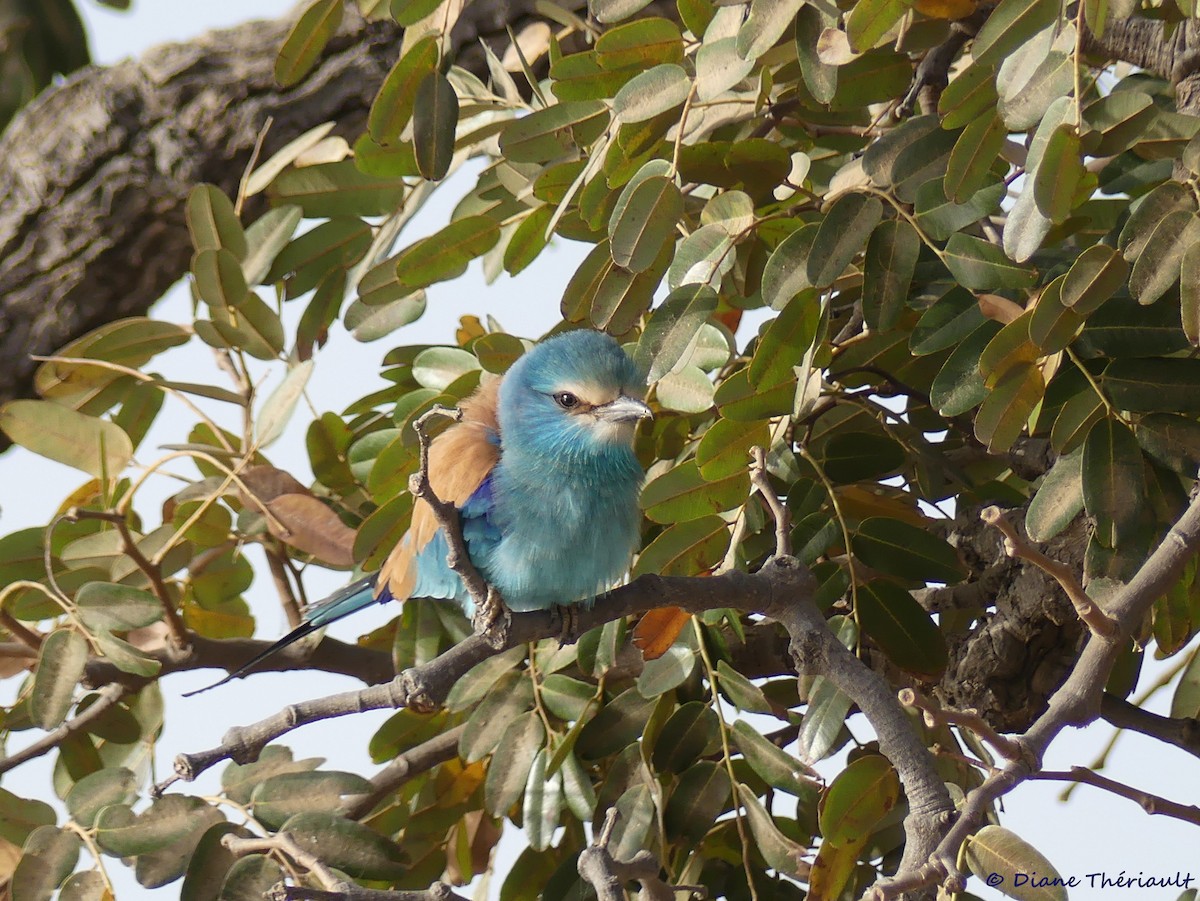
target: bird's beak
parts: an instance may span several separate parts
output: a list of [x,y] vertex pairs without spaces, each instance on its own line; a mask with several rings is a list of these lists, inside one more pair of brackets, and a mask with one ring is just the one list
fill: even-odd
[[594,408],[595,415],[606,422],[617,423],[635,422],[641,419],[653,419],[653,414],[649,407],[642,401],[622,394],[610,402]]

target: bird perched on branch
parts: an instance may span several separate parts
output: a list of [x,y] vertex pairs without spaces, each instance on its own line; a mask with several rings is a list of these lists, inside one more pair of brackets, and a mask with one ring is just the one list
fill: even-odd
[[[477,570],[513,611],[530,611],[586,601],[615,584],[627,570],[639,536],[638,494],[644,474],[631,447],[637,422],[653,415],[641,398],[644,384],[633,363],[612,337],[600,332],[580,329],[552,337],[523,355],[502,378],[485,384],[461,403],[462,419],[433,440],[429,455],[429,478],[434,494],[459,508],[466,552]],[[310,633],[374,603],[418,597],[457,600],[470,615],[474,605],[461,579],[447,564],[448,541],[428,503],[416,501],[411,526],[378,573],[350,585],[310,609],[305,622],[211,688],[244,674],[265,658]]]

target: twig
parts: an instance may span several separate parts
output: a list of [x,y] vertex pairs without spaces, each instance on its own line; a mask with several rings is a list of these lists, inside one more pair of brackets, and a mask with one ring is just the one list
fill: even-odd
[[43,737],[25,748],[5,758],[0,758],[0,775],[28,761],[47,753],[71,735],[82,730],[116,704],[127,692],[126,686],[113,684],[98,690],[96,700],[84,711],[72,719],[66,721]]
[[297,886],[277,885],[267,893],[267,897],[273,901],[469,901],[453,891],[447,883],[435,882],[426,890],[384,890],[364,888],[355,884],[343,882],[338,890],[333,891]]
[[911,688],[904,688],[897,694],[901,704],[921,710],[926,724],[932,728],[940,724],[955,725],[973,732],[993,746],[1000,755],[1009,760],[1019,759],[1022,754],[1021,745],[995,731],[975,710],[957,710],[950,708],[943,708]]
[[1180,804],[1169,799],[1140,790],[1100,775],[1087,768],[1075,766],[1068,771],[1054,771],[1046,770],[1032,774],[1029,778],[1034,780],[1053,781],[1068,781],[1091,785],[1133,801],[1141,806],[1147,814],[1169,816],[1196,825],[1200,825],[1200,807]]
[[263,838],[254,837],[243,838],[231,833],[221,838],[221,844],[236,856],[260,853],[280,852],[292,859],[295,863],[309,871],[325,888],[339,893],[343,886],[350,887],[334,871],[301,845],[289,831],[281,831],[272,836]]
[[580,877],[594,888],[599,901],[625,901],[624,883],[638,881],[643,887],[643,897],[652,898],[673,897],[674,892],[685,891],[696,897],[704,898],[707,892],[703,887],[686,885],[670,886],[658,878],[662,866],[652,852],[639,850],[630,861],[617,861],[608,850],[618,817],[618,812],[615,806],[607,810],[604,824],[599,835],[578,855],[577,866]]
[[1089,597],[1072,569],[1064,563],[1050,559],[1019,534],[996,506],[989,506],[979,513],[984,522],[997,528],[1004,535],[1004,549],[1009,557],[1023,559],[1038,567],[1056,580],[1066,593],[1080,618],[1095,635],[1110,638],[1117,633],[1117,624]]
[[240,217],[246,196],[248,182],[260,156],[266,137],[273,124],[273,117],[268,115],[258,134],[249,159],[240,180],[234,206],[235,215]]
[[460,725],[429,740],[397,756],[382,770],[371,779],[373,788],[369,793],[350,799],[343,810],[349,819],[360,819],[370,813],[383,799],[413,778],[456,756],[459,740],[466,725]]
[[290,628],[294,629],[303,622],[303,614],[292,587],[284,561],[284,556],[277,548],[264,545],[264,549],[272,577]]
[[71,522],[87,519],[100,520],[114,525],[122,540],[124,551],[149,580],[153,593],[162,606],[169,639],[174,648],[184,651],[190,644],[189,632],[177,610],[163,577],[161,569],[145,557],[134,539],[123,514],[72,507],[66,513],[64,518]]
[[39,654],[44,638],[21,623],[8,611],[0,603],[0,626],[18,642],[31,652],[35,658]]
[[448,549],[446,560],[447,566],[458,575],[466,588],[476,609],[476,630],[494,645],[502,645],[508,620],[507,611],[498,592],[486,582],[469,557],[463,536],[460,514],[454,504],[440,499],[432,488],[429,470],[430,440],[425,429],[426,424],[432,417],[443,416],[461,423],[463,416],[462,410],[436,405],[413,422],[413,426],[418,436],[420,452],[418,472],[409,479],[409,491],[415,498],[428,504],[446,538]]
[[1200,721],[1192,717],[1167,717],[1143,709],[1111,694],[1105,693],[1101,701],[1101,717],[1116,728],[1134,731],[1172,745],[1200,758]]
[[[912,114],[920,100],[923,110],[936,106],[941,93],[947,85],[949,69],[964,44],[971,39],[987,17],[990,8],[980,10],[967,19],[952,23],[950,33],[942,43],[928,51],[918,65],[911,84],[895,113],[896,118],[906,118]],[[930,89],[928,96],[924,92],[926,88]]]
[[768,507],[774,519],[776,539],[775,555],[780,557],[791,556],[791,525],[789,512],[771,484],[767,470],[766,453],[762,447],[754,446],[751,450],[753,461],[750,471],[751,482]]

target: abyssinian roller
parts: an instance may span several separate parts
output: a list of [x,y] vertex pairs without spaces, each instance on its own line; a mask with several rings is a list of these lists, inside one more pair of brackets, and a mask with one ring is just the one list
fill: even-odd
[[[547,339],[522,356],[501,379],[489,381],[461,403],[462,419],[433,440],[429,457],[430,483],[436,495],[459,508],[467,555],[512,611],[523,612],[587,601],[616,584],[627,571],[638,542],[640,518],[638,497],[644,474],[632,448],[636,422],[653,415],[642,399],[644,383],[632,361],[610,335],[579,329]],[[427,503],[417,501],[409,529],[378,573],[354,583],[311,608],[304,623],[212,687],[243,675],[263,659],[312,632],[376,602],[422,598],[457,600],[470,616],[474,606],[460,578],[447,566],[447,540]]]

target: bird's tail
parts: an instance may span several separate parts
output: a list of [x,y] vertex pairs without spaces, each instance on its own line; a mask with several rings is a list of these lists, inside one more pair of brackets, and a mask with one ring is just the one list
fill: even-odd
[[263,661],[289,645],[328,625],[348,616],[376,602],[384,602],[391,599],[390,593],[385,590],[376,598],[374,591],[377,574],[373,574],[347,586],[325,599],[310,607],[303,623],[217,682],[184,694],[183,697],[190,697],[217,687],[243,676]]

